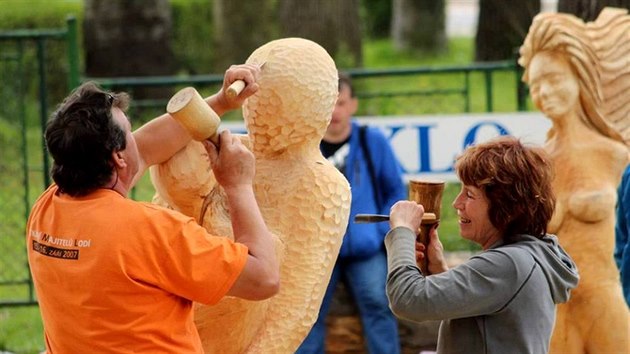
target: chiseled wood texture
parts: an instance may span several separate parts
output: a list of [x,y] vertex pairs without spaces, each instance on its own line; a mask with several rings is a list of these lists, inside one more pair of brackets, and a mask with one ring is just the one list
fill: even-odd
[[[338,77],[334,62],[325,50],[314,42],[298,38],[288,38],[270,42],[254,51],[247,63],[265,63],[259,80],[260,90],[247,100],[243,108],[248,134],[244,139],[256,156],[255,194],[266,223],[277,238],[277,251],[281,265],[281,290],[272,299],[256,302],[227,297],[214,306],[195,304],[195,320],[206,353],[293,353],[305,337],[315,321],[348,223],[351,196],[348,181],[320,154],[319,145],[328,125],[338,92]],[[200,143],[192,142],[165,164],[152,168],[151,177],[158,193],[157,200],[194,217],[213,234],[233,237],[225,197],[221,188],[217,186],[209,166],[208,157]]]
[[556,173],[553,184],[557,199],[554,215],[549,225],[549,232],[557,234],[561,243],[578,265],[580,280],[569,301],[558,306],[556,323],[549,353],[630,353],[630,320],[628,308],[622,296],[618,271],[613,258],[616,192],[623,171],[629,160],[628,149],[630,130],[630,17],[626,10],[605,8],[595,22],[585,23],[572,15],[556,13],[539,15],[535,18],[523,45],[519,62],[525,68],[524,81],[529,84],[533,103],[553,122],[545,146],[553,161]]

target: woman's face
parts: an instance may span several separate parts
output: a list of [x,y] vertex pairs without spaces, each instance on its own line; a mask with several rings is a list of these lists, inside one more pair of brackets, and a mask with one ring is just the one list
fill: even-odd
[[579,85],[568,61],[559,55],[555,55],[549,52],[542,52],[535,55],[531,62],[529,67],[530,91],[533,102],[539,110],[551,119],[561,118],[575,108],[579,98]]
[[489,208],[489,202],[483,190],[473,186],[462,184],[462,189],[452,204],[457,211],[459,219],[460,234],[463,238],[474,242],[482,246],[483,249],[487,249],[497,241],[501,239],[501,235],[499,231],[490,221],[488,212]]

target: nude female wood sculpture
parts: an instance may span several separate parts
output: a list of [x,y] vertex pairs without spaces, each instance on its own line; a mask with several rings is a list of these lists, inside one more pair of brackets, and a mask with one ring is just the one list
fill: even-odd
[[556,322],[549,353],[630,353],[630,316],[621,291],[618,271],[613,258],[616,191],[623,170],[629,161],[628,144],[630,137],[630,18],[626,10],[605,8],[595,22],[586,23],[568,14],[541,14],[535,18],[523,45],[519,62],[525,69],[523,80],[529,84],[532,101],[552,122],[545,146],[553,160],[556,174],[553,185],[557,198],[556,209],[547,231],[557,234],[561,243],[578,265],[580,280],[577,288],[573,290],[569,302],[558,306]]
[[[270,42],[253,52],[246,63],[265,64],[258,81],[260,90],[247,100],[243,108],[248,134],[247,140],[256,157],[256,175],[254,185],[257,200],[269,229],[277,236],[277,250],[281,265],[281,288],[279,294],[267,301],[255,302],[227,297],[215,306],[195,305],[195,319],[206,353],[293,353],[314,324],[348,222],[350,202],[349,186],[342,174],[321,155],[319,145],[330,119],[338,92],[338,77],[334,62],[322,47],[313,42],[297,38],[289,38]],[[194,217],[213,234],[232,236],[224,194],[214,181],[204,149],[199,142],[193,142],[168,162],[152,169],[151,175],[160,199],[172,207]]]

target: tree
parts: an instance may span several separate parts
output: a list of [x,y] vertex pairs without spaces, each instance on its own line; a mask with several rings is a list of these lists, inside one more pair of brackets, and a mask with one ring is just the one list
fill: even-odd
[[273,34],[273,2],[266,0],[249,1],[245,7],[242,2],[227,0],[213,0],[214,46],[207,49],[216,51],[214,69],[218,72],[223,72],[232,64],[244,63],[249,56],[255,49],[269,41]]
[[438,52],[444,50],[447,44],[445,25],[445,0],[393,0],[391,35],[396,49],[403,50],[411,50],[416,49],[431,52]]
[[[324,47],[337,62],[339,66],[362,66],[362,43],[359,14],[359,0],[330,1],[312,0],[279,0],[280,22],[280,32],[283,37],[295,36],[312,40]],[[349,53],[351,61],[347,62],[348,57],[340,54]]]
[[[90,77],[105,77],[171,75],[175,73],[175,60],[171,45],[171,37],[172,29],[170,4],[168,0],[85,0],[84,39],[86,75]],[[165,97],[171,93],[162,89],[139,89],[132,92],[135,98],[158,97]]]
[[362,12],[363,16],[363,21],[367,35],[372,38],[389,38],[391,30],[392,8],[392,0],[362,0],[363,10]]
[[621,8],[630,9],[630,0],[558,0],[558,12],[568,13],[573,14],[585,21],[591,21],[595,20],[603,8],[608,6]]
[[475,42],[475,60],[480,61],[487,61],[511,59],[515,57],[517,48],[521,45],[525,37],[532,22],[534,16],[540,12],[541,5],[540,0],[522,0],[516,1],[494,0],[480,0],[479,16],[477,32]]

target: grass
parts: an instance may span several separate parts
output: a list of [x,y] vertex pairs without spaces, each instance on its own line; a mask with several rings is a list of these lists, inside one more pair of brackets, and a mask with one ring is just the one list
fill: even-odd
[[[0,195],[2,199],[0,210],[3,220],[0,226],[0,250],[10,264],[0,259],[0,282],[18,278],[28,280],[24,242],[24,222],[27,211],[23,200],[32,204],[43,188],[41,132],[33,122],[28,123],[27,139],[26,161],[19,147],[21,136],[21,126],[5,122],[0,109],[0,150],[2,154],[0,161]],[[438,65],[464,65],[472,62],[472,38],[451,40],[448,51],[440,55],[430,56],[411,52],[399,54],[394,52],[387,40],[365,43],[364,64],[370,68],[412,67]],[[40,352],[44,349],[42,324],[37,306],[0,308],[0,350],[27,354]],[[454,108],[460,113],[462,107],[447,103],[441,106],[435,100],[413,98],[404,102],[361,102],[362,114],[393,115],[411,112],[415,114],[432,113],[444,113]],[[447,251],[466,250],[478,250],[477,246],[460,238],[455,212],[451,205],[459,190],[459,185],[451,183],[446,185],[443,197],[440,237]],[[514,111],[513,74],[509,77],[506,73],[498,73],[495,82],[499,88],[495,90],[495,111]],[[416,89],[436,86],[440,84],[456,84],[461,78],[441,78],[420,77],[402,82]],[[472,111],[485,111],[482,77],[471,77],[472,91]],[[150,201],[155,192],[146,173],[132,193],[133,199]],[[23,299],[28,296],[28,288],[24,285],[4,286],[0,287],[0,300]],[[371,80],[359,83],[361,90],[394,89],[402,86],[401,80]],[[36,103],[26,105],[28,116],[37,116],[30,111],[36,111]],[[28,179],[31,190],[25,191],[23,185],[24,178]],[[28,165],[28,176],[22,176],[23,165]],[[147,119],[138,116],[136,126]],[[6,238],[12,238],[7,243]]]
[[[468,66],[473,62],[474,44],[472,38],[455,38],[450,40],[448,49],[440,55],[411,52],[396,53],[390,41],[384,40],[375,41],[364,47],[365,64],[366,68],[410,68],[425,67],[437,69],[445,67]],[[363,98],[360,105],[358,115],[393,115],[462,113],[465,108],[464,94],[451,93],[426,96],[413,95],[393,97]],[[437,90],[463,90],[466,84],[466,78],[463,72],[447,73],[414,74],[401,76],[366,78],[355,78],[356,91],[360,95],[366,93],[430,91]],[[493,87],[491,98],[494,112],[512,112],[517,110],[516,88],[518,79],[513,71],[496,71],[491,76]],[[486,87],[484,74],[474,71],[469,78],[470,112],[486,112]]]

